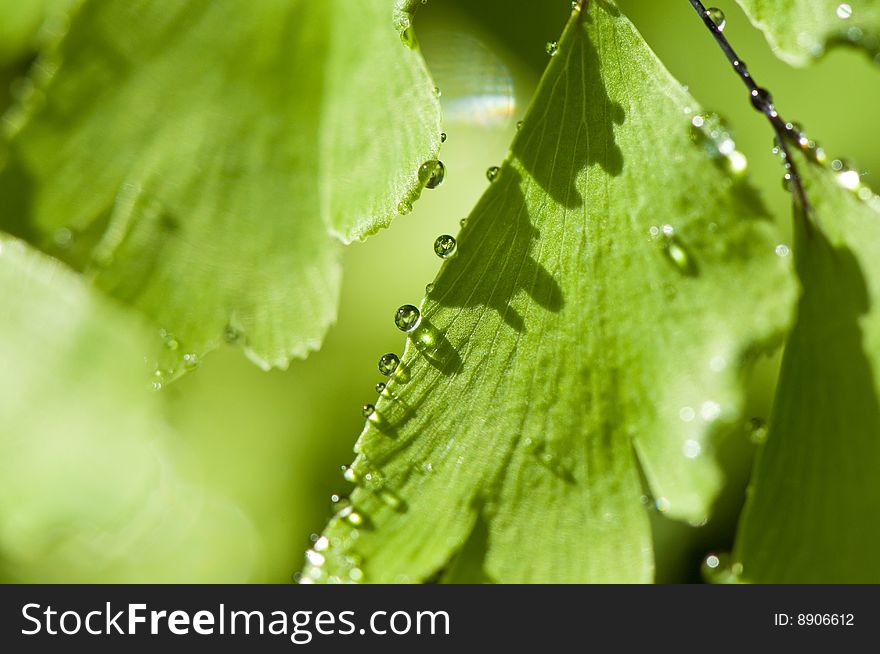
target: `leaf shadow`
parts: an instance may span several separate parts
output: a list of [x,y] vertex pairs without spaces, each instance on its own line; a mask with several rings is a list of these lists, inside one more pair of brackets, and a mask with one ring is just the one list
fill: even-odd
[[[471,256],[457,256],[448,260],[435,285],[437,302],[444,307],[464,307],[484,306],[495,310],[508,326],[521,333],[526,331],[525,319],[510,304],[521,289],[536,303],[545,309],[557,313],[563,308],[565,302],[560,285],[553,276],[533,255],[541,232],[532,224],[521,187],[521,174],[514,168],[506,164],[496,184],[504,184],[501,206],[492,210],[493,203],[499,196],[487,193],[472,214],[474,223],[488,221],[487,229],[492,241],[487,244],[493,252],[475,253]],[[468,294],[441,292],[444,285],[454,288],[469,277],[478,279]],[[470,235],[476,247],[482,247],[476,239],[475,226],[470,219],[465,227],[462,239],[466,244]]]
[[[522,138],[515,139],[512,151],[545,192],[558,203],[569,208],[581,207],[585,199],[574,185],[579,173],[595,163],[611,176],[621,175],[624,163],[623,154],[615,139],[614,127],[624,123],[626,117],[623,106],[610,98],[600,68],[598,51],[586,31],[581,29],[576,34],[570,49],[561,50],[554,56],[566,58],[567,69],[561,74],[559,84],[545,90],[536,100],[534,106],[544,104],[549,107],[561,107],[562,115],[542,120],[540,127],[524,133]],[[615,16],[619,13],[613,6],[600,2],[605,11]],[[544,155],[548,146],[556,144],[553,158]],[[570,101],[570,96],[575,93],[581,96],[582,102]],[[584,10],[582,20],[591,21],[590,13]],[[571,125],[578,125],[576,133],[571,133]],[[553,97],[558,93],[563,93],[565,97],[560,99]]]

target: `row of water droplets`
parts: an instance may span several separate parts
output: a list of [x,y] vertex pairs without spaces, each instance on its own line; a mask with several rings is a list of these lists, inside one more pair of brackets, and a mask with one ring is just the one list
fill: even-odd
[[[306,553],[306,564],[302,573],[295,574],[295,581],[302,583],[330,582],[345,583],[363,582],[364,576],[361,558],[351,553],[351,547],[360,536],[360,529],[370,524],[369,517],[346,497],[335,493],[330,497],[335,518],[351,527],[344,535],[326,536],[312,535],[312,546]],[[359,454],[351,465],[341,467],[344,480],[368,491],[392,510],[402,512],[408,510],[405,501],[388,486],[380,470],[373,466],[363,454]],[[393,324],[412,341],[418,350],[429,348],[433,337],[433,329],[423,317],[419,308],[412,304],[403,304],[394,312]],[[418,183],[417,190],[399,201],[397,207],[398,215],[408,215],[422,189],[435,189],[441,186],[446,178],[447,171],[444,163],[437,158],[423,163],[417,171]],[[401,381],[403,368],[400,358],[395,352],[386,352],[378,358],[377,371],[388,380],[376,383],[375,392],[387,401],[397,400],[391,381]],[[444,262],[458,253],[458,241],[454,235],[442,234],[434,240],[433,251]],[[409,48],[417,47],[410,16],[403,16],[398,23],[401,41]],[[362,405],[361,412],[368,424],[382,425],[375,402]],[[500,168],[493,166],[487,170],[486,177],[491,183],[499,176]],[[433,472],[433,464],[426,462],[419,467],[420,474],[428,475]],[[345,572],[343,576],[329,575],[328,569]],[[433,291],[434,285],[430,283],[424,288],[427,296]],[[447,142],[447,134],[441,131],[440,144]],[[442,92],[435,86],[434,95],[439,98]],[[467,219],[463,218],[460,223],[463,228]]]

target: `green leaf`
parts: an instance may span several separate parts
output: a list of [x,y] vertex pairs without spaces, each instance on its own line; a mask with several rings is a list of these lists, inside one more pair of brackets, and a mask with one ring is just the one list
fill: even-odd
[[788,263],[774,253],[777,232],[750,188],[732,171],[744,163],[726,134],[709,118],[692,143],[690,131],[697,104],[663,67],[627,19],[608,1],[574,12],[500,173],[468,218],[459,238],[458,254],[446,262],[422,307],[422,323],[410,334],[401,365],[379,399],[356,446],[357,458],[346,475],[358,484],[307,557],[305,581],[360,580],[379,582],[429,580],[452,562],[446,579],[506,582],[646,582],[652,578],[652,547],[639,464],[662,512],[698,524],[706,520],[722,478],[712,455],[717,436],[739,418],[743,400],[740,373],[754,350],[777,337],[788,320],[793,289]]
[[862,200],[852,191],[840,187],[838,181],[854,187],[858,178],[851,170],[837,175],[801,160],[801,169],[806,173],[812,212],[808,215],[795,207],[795,260],[802,287],[796,322],[787,342],[766,442],[761,447],[736,541],[735,559],[741,580],[776,583],[880,583],[880,562],[876,554],[880,531],[878,512],[880,505],[880,404],[877,372],[880,361],[880,281],[880,199],[861,187]]
[[417,171],[439,148],[439,108],[419,49],[405,46],[395,24],[402,20],[390,0],[359,2],[357,10],[336,11],[331,3],[302,0],[271,0],[250,4],[232,0],[102,2],[86,0],[52,60],[61,64],[46,90],[46,103],[25,116],[0,179],[1,226],[91,275],[98,287],[141,310],[158,325],[170,347],[160,364],[172,375],[191,365],[224,337],[238,341],[259,365],[285,367],[291,357],[301,357],[317,347],[336,314],[340,277],[339,242],[362,238],[389,223],[401,200],[414,201],[424,184]]
[[0,351],[5,373],[0,379],[0,548],[0,579],[30,582],[69,581],[204,581],[252,566],[253,529],[237,508],[186,479],[177,466],[179,437],[164,423],[156,394],[149,390],[142,353],[152,337],[140,322],[89,287],[63,265],[27,248],[22,242],[0,236]]
[[880,63],[880,0],[852,0],[843,3],[838,0],[737,0],[754,25],[763,31],[771,46],[778,56],[789,64],[802,66],[822,56],[828,46],[847,45],[861,48],[878,63]]

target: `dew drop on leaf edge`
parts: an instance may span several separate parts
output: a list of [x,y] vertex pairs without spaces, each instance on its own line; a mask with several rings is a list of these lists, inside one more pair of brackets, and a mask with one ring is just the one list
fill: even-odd
[[446,234],[440,236],[435,240],[434,249],[435,254],[442,259],[447,259],[455,253],[457,249],[457,244],[456,240],[453,236]]
[[400,362],[399,357],[393,353],[385,353],[379,358],[378,365],[378,369],[381,374],[390,377],[397,369]]
[[445,166],[441,161],[435,160],[431,160],[422,164],[418,173],[419,179],[427,189],[432,189],[436,188],[442,184],[445,178]]
[[501,169],[497,166],[492,166],[487,169],[486,174],[487,180],[493,183],[498,176]]
[[421,315],[419,309],[413,305],[407,304],[398,308],[395,314],[394,321],[397,328],[406,333],[411,332],[417,328],[421,322]]

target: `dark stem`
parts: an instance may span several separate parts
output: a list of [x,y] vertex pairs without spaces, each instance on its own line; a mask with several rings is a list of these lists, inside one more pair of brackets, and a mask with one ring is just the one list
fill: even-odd
[[771,94],[765,89],[757,85],[748,70],[745,62],[741,60],[723,33],[710,17],[706,9],[700,0],[689,0],[692,6],[712,34],[734,69],[748,89],[751,102],[754,108],[766,116],[774,130],[778,144],[784,156],[791,185],[796,198],[808,213],[810,206],[804,188],[803,183],[789,149],[789,141],[798,142],[802,135],[793,125],[783,120],[774,107]]

